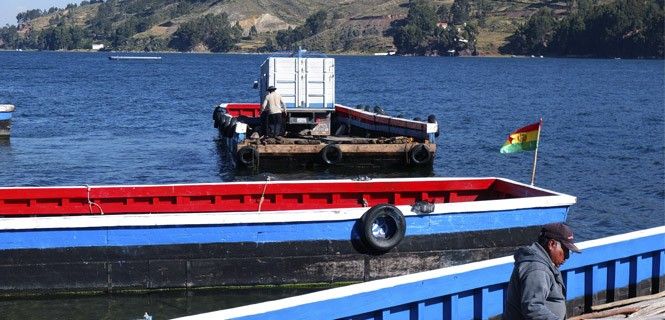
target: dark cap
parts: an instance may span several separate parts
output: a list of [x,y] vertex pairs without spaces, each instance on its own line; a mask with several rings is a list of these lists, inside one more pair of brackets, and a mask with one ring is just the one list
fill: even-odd
[[276,89],[276,87],[272,86],[270,86],[265,90],[270,91],[275,91]]
[[581,252],[574,243],[574,238],[573,233],[570,227],[563,223],[552,223],[543,226],[541,230],[541,236],[561,242],[565,247],[574,252],[579,253]]

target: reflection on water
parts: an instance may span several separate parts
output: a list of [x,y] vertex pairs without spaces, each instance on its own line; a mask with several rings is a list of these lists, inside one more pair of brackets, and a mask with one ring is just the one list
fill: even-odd
[[215,289],[182,291],[170,291],[141,294],[109,294],[81,296],[53,296],[17,299],[13,298],[0,299],[0,319],[66,319],[70,320],[111,319],[143,319],[144,314],[148,313],[155,320],[165,319],[220,310],[265,301],[278,299],[313,292],[321,288],[287,288],[276,287],[256,289]]

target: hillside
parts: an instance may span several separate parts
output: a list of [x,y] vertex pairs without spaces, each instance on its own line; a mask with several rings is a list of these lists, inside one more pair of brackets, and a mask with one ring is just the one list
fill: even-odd
[[[12,38],[12,30],[4,30],[0,35],[0,48],[35,48],[51,50],[90,48],[93,43],[103,43],[107,49],[120,50],[238,51],[249,52],[281,50],[296,46],[333,53],[377,53],[395,49],[393,37],[395,28],[407,18],[410,0],[189,0],[185,1],[167,0],[93,0],[61,9],[44,12],[29,10],[16,29],[17,39]],[[511,1],[467,0],[411,0],[425,3],[436,11],[440,25],[460,30],[472,27],[473,50],[482,55],[496,55],[510,36],[536,12],[548,7],[555,16],[562,17],[570,11],[568,4],[577,2],[523,0]],[[229,25],[211,30],[209,25],[220,23]],[[455,22],[459,16],[464,16],[464,20]]]

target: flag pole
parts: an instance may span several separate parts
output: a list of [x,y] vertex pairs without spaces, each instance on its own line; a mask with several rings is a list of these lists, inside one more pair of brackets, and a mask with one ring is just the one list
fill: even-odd
[[536,146],[534,154],[534,158],[532,171],[531,184],[533,186],[535,182],[536,167],[537,163],[537,158],[539,142],[540,134],[542,126],[542,121],[543,123],[542,116],[540,119],[537,136]]

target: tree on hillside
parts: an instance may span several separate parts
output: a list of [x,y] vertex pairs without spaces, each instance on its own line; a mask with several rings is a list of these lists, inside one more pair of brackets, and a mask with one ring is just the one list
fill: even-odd
[[7,49],[14,49],[18,48],[19,42],[19,36],[18,31],[16,26],[11,25],[0,28],[0,48]]
[[452,17],[452,22],[457,25],[462,24],[468,20],[470,15],[471,10],[471,6],[468,0],[454,0],[450,10]]
[[433,7],[425,0],[414,0],[409,2],[409,11],[405,20],[401,22],[404,24],[398,27],[393,35],[393,42],[399,53],[404,54],[425,54],[429,47],[429,41],[436,37],[438,17]]
[[328,27],[327,21],[328,17],[327,12],[322,9],[307,17],[304,24],[295,28],[290,27],[286,30],[279,30],[275,37],[275,42],[278,49],[285,50],[289,50],[296,49],[298,43],[300,43],[307,38],[315,35],[327,29]]
[[18,25],[40,17],[44,14],[43,13],[40,9],[34,9],[32,10],[28,10],[25,12],[18,13],[16,17]]
[[526,24],[518,28],[516,32],[508,38],[508,44],[500,49],[501,53],[522,54],[547,54],[604,57],[656,57],[663,58],[663,22],[665,14],[663,1],[619,0],[614,2],[590,8],[583,1],[579,2],[577,11],[558,21],[554,19],[552,15],[540,11],[532,16]]
[[509,42],[499,50],[505,52],[509,52],[522,55],[527,54],[536,54],[541,55],[546,53],[548,46],[554,35],[554,30],[556,23],[552,10],[546,8],[542,8],[530,17],[526,24],[519,26],[516,32],[508,38]]
[[439,20],[448,22],[451,21],[450,16],[450,10],[448,6],[444,4],[438,7],[436,13],[438,17]]
[[414,0],[410,2],[409,12],[405,20],[400,21],[394,25],[392,30],[393,42],[395,46],[400,54],[412,54],[421,55],[425,54],[444,55],[448,54],[448,50],[454,49],[457,52],[468,49],[473,50],[477,31],[475,26],[468,24],[460,34],[457,28],[452,27],[444,29],[436,26],[442,14],[446,16],[446,9],[442,9],[442,5],[436,12],[433,6],[424,0]]
[[172,36],[169,46],[180,51],[189,51],[199,44],[207,45],[208,49],[214,52],[226,52],[233,48],[240,38],[242,34],[242,30],[238,24],[231,26],[227,15],[224,13],[220,15],[209,14],[203,17],[182,24]]
[[434,8],[425,1],[420,0],[410,2],[410,8],[408,12],[407,19],[409,25],[413,25],[425,34],[432,34],[437,25],[438,17]]
[[51,27],[40,32],[38,38],[38,48],[42,50],[70,50],[88,48],[90,44],[89,36],[87,37],[84,30],[80,27],[75,26],[71,27],[67,26],[59,26],[55,27]]

